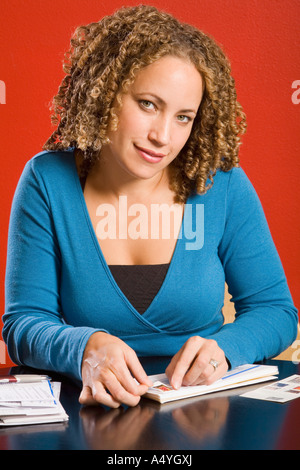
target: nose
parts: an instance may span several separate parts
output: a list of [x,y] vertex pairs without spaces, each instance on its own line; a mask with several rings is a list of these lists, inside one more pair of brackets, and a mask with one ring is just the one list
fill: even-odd
[[166,116],[157,116],[152,122],[149,130],[148,137],[150,141],[161,147],[169,144],[171,137],[171,120]]

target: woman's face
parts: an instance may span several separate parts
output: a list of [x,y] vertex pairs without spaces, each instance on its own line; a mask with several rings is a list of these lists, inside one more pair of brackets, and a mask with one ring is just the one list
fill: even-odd
[[122,106],[118,113],[118,123],[117,130],[109,132],[108,136],[111,141],[103,147],[102,154],[105,159],[106,164],[111,165],[114,172],[119,171],[140,179],[147,179],[159,176],[163,170],[175,159],[189,138],[194,120],[200,104],[203,92],[203,84],[201,76],[193,64],[186,60],[172,56],[166,56],[141,70],[137,75],[135,80],[126,93],[122,95]]

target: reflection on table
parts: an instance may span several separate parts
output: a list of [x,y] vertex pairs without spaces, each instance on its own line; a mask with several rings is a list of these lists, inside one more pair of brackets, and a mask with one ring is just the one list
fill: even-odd
[[[82,449],[119,451],[126,450],[160,450],[235,449],[300,449],[299,421],[300,417],[300,399],[285,404],[268,402],[240,397],[241,393],[255,388],[259,385],[224,391],[163,404],[144,398],[134,408],[122,407],[113,410],[103,406],[84,407],[79,404],[80,387],[68,380],[54,374],[52,379],[62,381],[61,402],[69,416],[69,423],[48,424],[0,429],[0,449],[53,449],[78,450]],[[148,358],[144,362],[144,367],[149,375],[163,372],[167,362],[165,358],[155,359]],[[279,367],[279,379],[300,372],[299,365],[284,361],[269,361]],[[33,372],[32,369],[14,368],[13,372]],[[5,375],[10,371],[2,369],[0,374]]]

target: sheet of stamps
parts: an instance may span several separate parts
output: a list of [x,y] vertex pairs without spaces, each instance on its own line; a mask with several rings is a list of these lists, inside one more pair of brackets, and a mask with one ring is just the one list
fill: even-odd
[[300,375],[293,375],[282,380],[275,382],[263,387],[258,388],[255,390],[241,395],[242,397],[251,398],[270,401],[284,403],[289,401],[300,397]]

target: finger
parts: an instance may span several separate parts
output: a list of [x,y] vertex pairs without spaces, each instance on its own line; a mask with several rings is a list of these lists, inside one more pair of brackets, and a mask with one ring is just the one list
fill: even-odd
[[100,388],[98,385],[98,392],[93,394],[92,389],[88,386],[84,386],[81,392],[79,399],[80,404],[88,406],[99,405],[99,403],[115,408],[121,405],[117,402],[113,403],[112,397],[111,397],[105,392],[104,388],[100,389],[101,385],[100,384]]
[[124,404],[129,406],[133,406],[137,405],[140,399],[140,394],[134,394],[129,392],[120,382],[114,373],[106,370],[102,375],[102,389],[96,385],[93,391],[93,396],[98,400],[107,400],[106,394],[102,392],[104,387],[111,395],[112,399],[115,403]]
[[113,374],[115,375],[117,380],[126,391],[130,394],[136,396],[141,396],[146,393],[149,387],[149,385],[141,384],[136,380],[134,378],[131,374],[129,370],[126,366],[126,363],[122,368],[118,368],[116,371],[113,367],[112,370]]
[[[127,354],[128,358],[123,356],[116,358],[110,360],[106,368],[99,369],[98,377],[99,381],[107,385],[107,377],[111,378],[109,371],[115,376],[117,380],[125,391],[132,395],[136,396],[140,396],[146,393],[149,387],[152,383],[148,378],[141,365],[137,357],[131,356],[130,352]],[[145,377],[148,382],[148,385],[138,383],[142,380],[145,381]],[[117,393],[121,390],[117,389]],[[111,383],[115,383],[114,381]]]
[[176,365],[179,357],[181,353],[181,350],[180,350],[173,356],[165,371],[170,383],[170,380],[172,376]]
[[[128,367],[131,372],[132,375],[140,385],[141,386],[146,386],[146,390],[153,385],[153,382],[150,380],[141,364],[136,354],[133,350],[130,350],[126,355],[126,360]],[[145,390],[145,387],[142,387],[141,390]],[[136,385],[136,383],[134,380],[134,384]]]
[[202,343],[201,347],[196,354],[193,362],[190,368],[185,375],[182,382],[183,385],[191,385],[198,384],[204,381],[215,372],[214,368],[210,363],[212,357],[215,357],[221,363],[223,358],[219,358],[221,350],[216,350],[217,346],[214,341],[209,340]]
[[97,402],[93,397],[92,392],[89,386],[83,386],[82,390],[79,397],[79,401],[81,404],[88,405],[93,405],[97,404]]
[[[224,376],[228,369],[228,364],[226,360],[225,356],[222,350],[219,350],[219,352],[214,352],[214,357],[218,364],[215,368],[212,364],[211,365],[211,359],[208,364],[196,379],[194,382],[190,378],[188,385],[209,385]],[[185,382],[186,378],[182,381]]]
[[84,386],[81,392],[79,399],[80,404],[88,406],[99,405],[100,403],[109,407],[114,408],[118,408],[120,405],[120,403],[114,400],[112,396],[108,394],[102,384],[98,383],[93,386],[93,392],[90,386]]
[[[168,371],[169,375],[169,381],[173,388],[178,389],[182,384],[183,378],[187,372],[190,368],[198,352],[200,346],[202,342],[200,337],[191,337],[185,344],[178,354],[179,355],[175,354],[173,363]],[[172,367],[173,371],[171,373]]]
[[211,384],[222,377],[226,373],[228,369],[228,365],[226,361],[222,362],[220,362],[219,366],[215,369],[214,367],[209,364],[204,370],[199,378],[193,383],[190,385],[209,385]]

